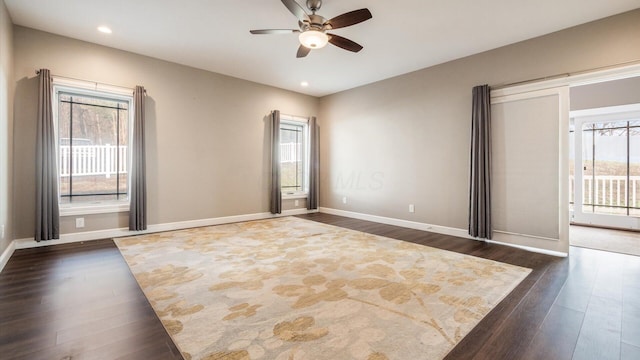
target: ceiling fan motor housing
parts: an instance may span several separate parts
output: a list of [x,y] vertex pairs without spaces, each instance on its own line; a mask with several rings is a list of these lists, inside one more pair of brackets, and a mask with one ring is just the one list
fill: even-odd
[[310,20],[308,23],[307,21],[303,22],[299,22],[301,32],[302,31],[311,30],[324,31],[325,29],[324,25],[326,21],[327,20],[323,17],[315,14],[308,15]]
[[320,9],[322,4],[322,0],[307,0],[306,3],[307,7],[314,13]]

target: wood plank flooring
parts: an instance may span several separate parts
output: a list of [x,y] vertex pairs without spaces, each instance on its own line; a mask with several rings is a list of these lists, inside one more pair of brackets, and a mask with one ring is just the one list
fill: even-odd
[[183,359],[143,294],[125,262],[112,240],[100,240],[82,243],[59,245],[16,251],[0,274],[0,359],[50,359],[54,360],[103,359]]
[[[432,233],[320,213],[299,216],[307,219],[411,242],[531,268],[533,272],[490,313],[447,355],[448,359],[640,359],[640,257],[571,247],[571,257],[564,259]],[[100,240],[77,244],[60,245],[16,251],[0,275],[0,359],[178,359],[182,358],[142,293],[112,240]]]

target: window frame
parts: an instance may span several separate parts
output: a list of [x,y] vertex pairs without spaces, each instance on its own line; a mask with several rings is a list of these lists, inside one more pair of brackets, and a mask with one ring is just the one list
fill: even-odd
[[[53,77],[52,86],[52,109],[55,133],[56,149],[56,166],[58,173],[58,197],[60,201],[62,196],[60,190],[60,141],[58,111],[58,106],[61,93],[100,98],[111,100],[124,101],[128,103],[128,117],[127,121],[129,130],[128,139],[130,150],[133,139],[133,122],[135,111],[133,97],[133,90],[130,89],[71,79]],[[71,203],[63,203],[59,201],[59,210],[60,216],[69,216],[95,214],[125,212],[129,211],[130,199],[131,177],[127,175],[127,190],[126,195],[123,199],[115,200],[92,201]],[[133,155],[131,151],[127,151],[127,174],[131,174],[131,168]]]
[[[281,190],[281,199],[296,199],[307,198],[309,190],[310,143],[308,119],[303,117],[281,114],[280,119],[280,127],[279,131],[282,131],[282,125],[297,126],[302,126],[303,130],[303,172],[302,191],[284,191],[281,184],[280,190]],[[282,143],[280,141],[279,147]],[[282,176],[281,172],[280,176]]]

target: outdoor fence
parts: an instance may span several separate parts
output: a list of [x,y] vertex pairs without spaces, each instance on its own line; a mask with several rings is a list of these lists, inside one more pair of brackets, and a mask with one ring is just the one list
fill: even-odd
[[[127,145],[122,145],[118,146],[114,145],[60,145],[59,150],[60,160],[59,164],[61,177],[68,177],[72,172],[74,176],[104,176],[108,178],[113,174],[119,173],[123,174],[127,173],[128,163]],[[297,162],[301,160],[302,152],[302,148],[300,143],[284,143],[280,145],[281,161],[283,163]]]
[[114,145],[61,145],[59,148],[60,162],[59,164],[61,177],[68,177],[71,173],[75,176],[104,176],[108,178],[113,174],[120,173],[120,174],[127,173],[128,164],[127,145],[122,145],[118,146]]
[[[629,196],[629,206],[634,207],[640,206],[640,176],[630,176],[628,180],[630,186],[627,186],[627,176],[618,176],[596,175],[595,177],[587,175],[583,177],[583,203],[599,206],[608,206],[623,207],[627,206],[627,192]],[[574,203],[574,177],[570,176],[570,201]]]
[[280,157],[281,163],[285,163],[296,162],[302,160],[302,148],[301,143],[282,143],[280,146]]

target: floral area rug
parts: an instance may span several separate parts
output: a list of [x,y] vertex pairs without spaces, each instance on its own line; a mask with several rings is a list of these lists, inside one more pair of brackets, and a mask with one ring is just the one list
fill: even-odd
[[529,269],[292,217],[272,219],[182,230],[117,239],[115,241],[152,306],[186,359],[229,360],[269,359],[284,360],[353,359],[372,360],[441,359],[496,305],[529,274]]

